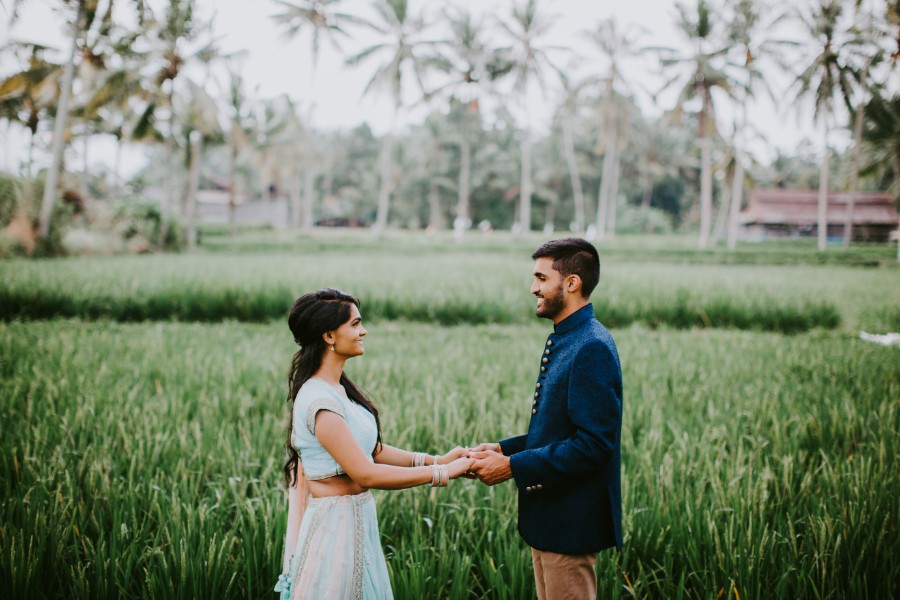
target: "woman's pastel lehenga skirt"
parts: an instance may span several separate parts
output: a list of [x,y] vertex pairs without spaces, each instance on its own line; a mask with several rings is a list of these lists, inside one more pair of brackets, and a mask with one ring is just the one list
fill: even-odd
[[319,498],[310,498],[300,528],[298,542],[290,572],[290,600],[380,600],[393,598],[387,567],[380,541],[374,497],[368,491],[360,494]]

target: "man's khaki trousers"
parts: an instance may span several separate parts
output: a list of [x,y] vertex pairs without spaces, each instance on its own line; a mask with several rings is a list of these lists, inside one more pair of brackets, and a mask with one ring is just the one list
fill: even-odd
[[557,553],[532,549],[532,555],[538,600],[595,600],[597,589],[595,567],[597,560],[597,553],[574,555]]

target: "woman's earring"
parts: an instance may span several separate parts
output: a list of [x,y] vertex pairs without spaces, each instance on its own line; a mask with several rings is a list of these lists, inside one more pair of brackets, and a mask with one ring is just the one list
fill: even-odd
[[330,345],[330,350],[333,352],[335,349],[334,345],[332,345],[334,344]]

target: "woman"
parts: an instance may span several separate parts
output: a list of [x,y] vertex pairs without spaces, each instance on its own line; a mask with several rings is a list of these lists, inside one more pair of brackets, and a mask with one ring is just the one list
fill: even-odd
[[324,289],[299,297],[290,311],[288,324],[300,349],[294,356],[289,377],[291,414],[284,471],[289,491],[289,511],[283,570],[275,590],[281,592],[283,600],[291,598],[393,598],[384,555],[380,545],[374,500],[368,488],[401,489],[421,485],[441,486],[465,473],[474,461],[464,457],[467,450],[457,447],[441,457],[410,452],[382,444],[378,410],[342,370],[347,359],[364,354],[363,339],[367,332],[362,324],[357,298],[333,289]]

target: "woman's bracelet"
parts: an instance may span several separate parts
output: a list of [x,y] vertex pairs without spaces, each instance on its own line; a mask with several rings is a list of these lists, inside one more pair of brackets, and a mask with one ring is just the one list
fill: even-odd
[[431,487],[446,487],[449,480],[449,473],[447,465],[431,465],[432,477]]
[[[413,467],[421,466],[425,466],[429,455],[425,453],[421,452],[412,453],[410,466]],[[433,460],[433,465],[437,465],[440,457],[439,455],[434,455]]]

